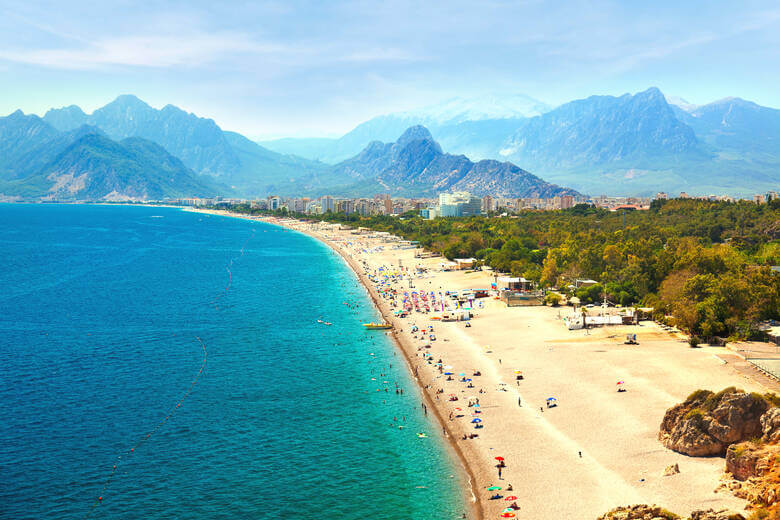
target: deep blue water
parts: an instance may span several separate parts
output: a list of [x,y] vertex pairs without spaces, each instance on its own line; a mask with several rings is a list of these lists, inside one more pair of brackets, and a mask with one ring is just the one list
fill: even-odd
[[[433,422],[421,414],[419,393],[413,386],[401,356],[382,333],[364,331],[359,323],[378,318],[366,293],[337,255],[311,238],[270,225],[161,208],[0,204],[0,519],[236,519],[322,518],[423,519],[459,518],[464,509],[453,459]],[[208,354],[204,371],[193,385],[204,358],[200,338]],[[330,327],[316,323],[320,317],[334,324]],[[418,431],[428,432],[429,439],[418,439]],[[396,381],[405,394],[395,395]],[[355,310],[344,301],[360,304]]]

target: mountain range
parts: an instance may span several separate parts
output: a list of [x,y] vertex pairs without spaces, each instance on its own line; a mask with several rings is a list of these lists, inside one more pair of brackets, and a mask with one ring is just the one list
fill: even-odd
[[[348,194],[359,196],[373,195],[377,190],[407,196],[431,195],[445,189],[469,189],[477,194],[540,195],[567,193],[571,191],[548,184],[516,166],[496,161],[472,162],[465,157],[445,154],[426,129],[420,126],[411,127],[396,143],[371,142],[357,156],[334,165],[268,150],[237,133],[222,130],[214,121],[196,116],[171,105],[157,110],[134,96],[123,95],[89,115],[75,105],[48,111],[43,118],[18,111],[0,120],[0,196],[65,200],[124,199],[222,195],[250,197],[272,194],[293,195]],[[481,117],[474,107],[467,111],[458,111],[449,104],[449,120]]]
[[490,195],[504,197],[551,197],[561,195],[577,195],[576,191],[550,184],[511,163],[492,160],[484,160],[474,163],[465,156],[444,153],[427,128],[417,125],[409,128],[393,143],[371,142],[359,154],[336,165],[335,172],[340,179],[350,179],[355,183],[352,188],[372,188],[373,192],[388,192],[395,196],[408,196],[417,195],[434,196],[440,192],[456,190],[469,192],[479,195]]
[[42,117],[16,112],[0,119],[0,198],[89,199],[157,198],[190,195],[262,196],[269,195],[371,195],[378,191],[408,196],[430,195],[450,189],[466,189],[478,194],[523,196],[571,193],[651,195],[658,191],[744,195],[778,188],[780,177],[780,111],[737,98],[729,98],[701,106],[666,97],[655,87],[632,95],[587,97],[553,108],[525,96],[475,100],[454,99],[422,110],[383,115],[362,123],[339,139],[289,139],[259,144],[237,133],[223,130],[215,122],[169,105],[157,110],[134,96],[124,95],[88,115],[76,105],[50,110]]
[[[450,152],[466,154],[471,159],[509,160],[549,181],[590,193],[651,195],[658,191],[744,195],[777,188],[780,183],[780,111],[737,98],[730,98],[697,107],[678,99],[671,103],[658,88],[650,88],[634,95],[610,96],[593,96],[551,108],[540,103],[527,113],[497,109],[473,118],[467,111],[462,117],[435,118],[427,125],[435,139]],[[336,163],[375,139],[392,141],[411,124],[422,124],[431,119],[430,111],[382,115],[363,123],[339,139],[314,141],[289,139],[263,143],[270,148]]]
[[446,148],[465,154],[472,158],[480,159],[491,153],[494,143],[517,128],[525,119],[547,112],[552,108],[540,101],[525,95],[508,95],[503,97],[492,96],[477,98],[452,98],[441,103],[416,110],[377,116],[359,125],[340,138],[306,138],[302,139],[286,138],[260,143],[275,151],[313,158],[330,163],[336,163],[356,155],[371,141],[393,142],[409,127],[417,125],[426,126]]
[[196,174],[155,142],[139,138],[127,138],[119,142],[111,140],[98,128],[86,125],[64,132],[56,129],[38,117],[18,111],[0,120],[0,195],[20,198],[68,200],[100,199],[111,200],[175,197],[191,194],[210,196],[219,192],[219,188],[207,179]]
[[213,120],[196,116],[169,104],[158,111],[133,95],[123,95],[87,116],[77,105],[49,110],[42,119],[61,131],[69,131],[86,123],[99,128],[111,139],[120,140],[129,137],[140,137],[157,143],[195,172],[212,177],[218,182],[228,186],[237,194],[243,196],[271,192],[279,187],[297,183],[303,186],[317,186],[330,169],[329,165],[310,160],[271,151],[235,132],[223,131]]

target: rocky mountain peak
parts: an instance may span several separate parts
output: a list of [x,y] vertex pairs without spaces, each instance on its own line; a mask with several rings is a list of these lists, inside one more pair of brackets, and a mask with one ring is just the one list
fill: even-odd
[[404,147],[412,141],[423,140],[427,140],[434,141],[433,136],[427,128],[421,125],[415,125],[408,128],[398,139],[395,143],[400,147]]

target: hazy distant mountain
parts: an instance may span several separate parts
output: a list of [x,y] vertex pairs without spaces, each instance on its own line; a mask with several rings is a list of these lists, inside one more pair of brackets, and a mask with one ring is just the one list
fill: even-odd
[[264,145],[278,152],[294,154],[331,163],[338,162],[356,154],[372,141],[393,142],[410,126],[419,125],[425,126],[446,149],[467,154],[473,158],[481,158],[494,154],[501,142],[527,118],[546,112],[551,108],[542,102],[522,94],[502,97],[454,98],[438,104],[411,111],[382,115],[360,124],[350,132],[337,139],[310,138],[306,139],[289,138],[263,142]]
[[413,126],[408,129],[393,143],[372,142],[356,156],[335,166],[334,171],[339,178],[353,180],[360,188],[388,191],[393,194],[410,196],[431,195],[441,191],[454,190],[466,190],[478,195],[488,194],[497,196],[528,197],[549,197],[565,194],[576,194],[573,190],[553,185],[510,163],[491,160],[484,160],[474,163],[464,156],[444,153],[429,131],[424,126]]
[[173,197],[177,196],[214,195],[218,189],[211,182],[197,175],[155,143],[141,139],[127,139],[119,143],[111,140],[98,128],[85,125],[66,131],[59,131],[37,116],[24,114],[19,111],[0,119],[0,194],[14,197],[82,200]]
[[543,115],[527,120],[505,143],[500,152],[502,156],[510,158],[538,171],[548,171],[575,168],[583,164],[596,165],[632,163],[641,166],[681,154],[697,153],[702,155],[697,138],[692,128],[679,121],[659,90],[654,88],[632,96],[628,94],[619,97],[605,96],[595,96],[565,104]]
[[760,106],[752,102],[733,97],[720,100],[706,105],[679,107],[676,112],[679,119],[694,129],[698,137],[715,148],[739,152],[765,153],[775,157],[780,155],[780,110]]
[[88,116],[83,112],[81,108],[75,105],[72,105],[58,109],[49,109],[42,119],[55,128],[62,131],[68,131],[79,127],[88,123]]
[[12,176],[16,177],[25,166],[23,159],[32,150],[41,145],[50,141],[60,133],[35,115],[24,115],[20,109],[8,116],[0,118],[0,172],[4,172],[6,177]]
[[43,118],[61,130],[68,130],[84,122],[99,128],[115,141],[130,137],[139,137],[153,141],[163,147],[195,172],[216,177],[219,181],[230,185],[238,192],[247,196],[268,194],[278,183],[289,183],[291,179],[305,183],[329,169],[326,165],[297,157],[291,157],[268,150],[236,133],[224,132],[213,120],[199,117],[169,104],[158,111],[133,95],[123,95],[88,116],[82,117],[83,112],[76,106],[49,110]]
[[363,123],[339,139],[279,140],[266,144],[273,149],[334,162],[356,154],[373,140],[392,142],[409,126],[420,124],[427,126],[436,140],[448,151],[464,154],[473,160],[488,158],[512,161],[550,181],[589,193],[652,195],[658,191],[747,195],[760,191],[779,188],[780,179],[780,111],[735,98],[699,106],[678,98],[666,97],[655,87],[634,95],[596,96],[570,102],[551,110],[541,104],[534,111],[488,110],[478,111],[451,107],[445,102],[436,109],[379,116]]
[[[613,96],[595,96],[565,104],[545,114],[527,120],[502,146],[500,154],[552,181],[566,184],[590,193],[638,193],[651,194],[657,191],[687,191],[700,194],[725,192],[747,194],[777,186],[780,178],[776,166],[780,160],[780,148],[776,143],[776,111],[744,102],[698,106],[687,105],[690,113],[677,106],[671,106],[658,89],[652,88],[634,95]],[[754,161],[744,155],[749,148],[755,148],[755,134],[760,130],[764,138],[765,163]],[[726,146],[732,146],[731,154],[723,154]],[[733,123],[718,126],[725,118]]]

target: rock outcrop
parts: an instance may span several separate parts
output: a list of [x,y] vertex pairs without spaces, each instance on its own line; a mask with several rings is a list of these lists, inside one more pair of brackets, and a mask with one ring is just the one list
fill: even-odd
[[[683,518],[663,508],[653,505],[642,504],[616,508],[601,516],[596,520],[674,520]],[[745,520],[741,514],[725,510],[717,511],[711,509],[694,511],[685,520]]]
[[662,422],[658,439],[669,449],[691,456],[711,456],[724,455],[729,445],[762,436],[763,432],[761,418],[771,405],[759,394],[749,394],[731,387],[716,394],[708,391],[696,391],[686,401],[667,410]]
[[764,441],[773,443],[780,440],[780,408],[774,407],[768,410],[760,419]]
[[762,476],[768,472],[773,465],[775,456],[780,452],[777,446],[771,445],[765,445],[753,442],[743,442],[745,443],[734,444],[729,447],[726,452],[726,471],[732,475],[735,480],[744,481],[750,478]]
[[679,468],[679,464],[675,463],[666,467],[663,473],[663,476],[671,476],[679,473],[680,472]]

